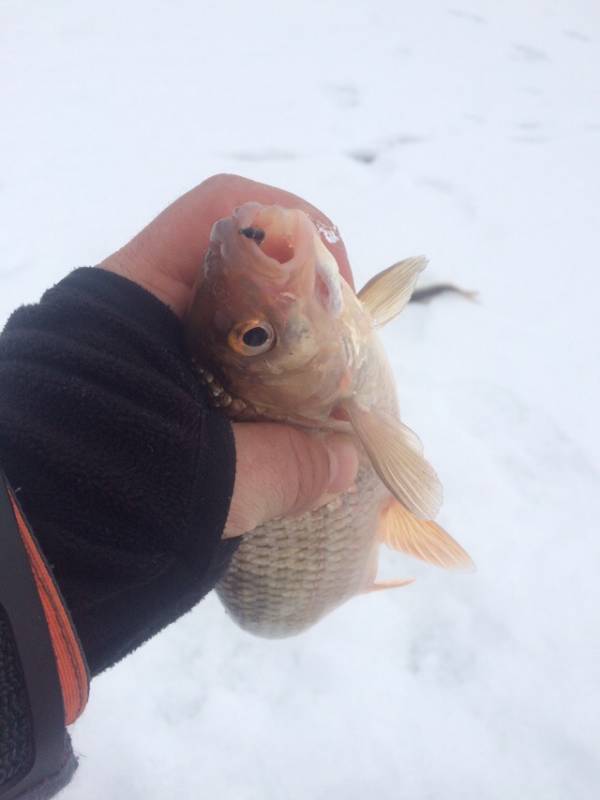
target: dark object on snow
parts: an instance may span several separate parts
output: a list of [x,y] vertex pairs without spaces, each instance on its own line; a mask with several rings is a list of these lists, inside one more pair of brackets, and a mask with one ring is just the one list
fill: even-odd
[[429,286],[414,290],[409,302],[418,303],[426,303],[435,297],[444,294],[452,293],[461,295],[468,300],[475,301],[478,296],[478,291],[473,291],[465,290],[452,284],[436,284]]

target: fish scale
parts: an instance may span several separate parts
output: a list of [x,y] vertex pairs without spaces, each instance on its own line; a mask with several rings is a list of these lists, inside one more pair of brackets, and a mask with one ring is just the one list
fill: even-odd
[[240,627],[256,635],[271,638],[291,636],[310,627],[326,614],[366,587],[369,556],[374,547],[373,535],[386,491],[370,465],[363,465],[358,472],[355,491],[347,492],[320,508],[296,518],[281,519],[262,525],[243,537],[226,573],[216,587],[217,593],[229,614]]

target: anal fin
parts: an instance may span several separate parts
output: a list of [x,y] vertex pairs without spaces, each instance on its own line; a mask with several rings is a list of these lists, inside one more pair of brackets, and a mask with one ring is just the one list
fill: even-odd
[[418,519],[394,498],[390,498],[390,502],[383,512],[380,532],[383,542],[389,547],[420,559],[428,563],[447,569],[474,569],[474,563],[464,549],[439,525],[433,521]]
[[415,581],[414,577],[409,579],[400,579],[380,581],[376,581],[369,587],[363,591],[363,594],[367,594],[384,590],[404,587],[413,583]]

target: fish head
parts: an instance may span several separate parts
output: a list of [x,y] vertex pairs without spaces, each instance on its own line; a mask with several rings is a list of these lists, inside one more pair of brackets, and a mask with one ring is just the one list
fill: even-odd
[[195,295],[187,320],[187,338],[190,351],[198,363],[216,375],[229,395],[253,407],[257,416],[322,421],[327,418],[347,383],[353,353],[348,344],[348,331],[345,311],[348,298],[356,298],[340,274],[336,260],[324,244],[312,220],[301,210],[247,203],[214,224]]

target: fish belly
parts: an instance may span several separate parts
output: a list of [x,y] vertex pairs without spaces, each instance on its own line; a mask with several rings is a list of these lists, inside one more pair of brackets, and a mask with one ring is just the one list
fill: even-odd
[[277,638],[294,635],[310,627],[326,614],[348,599],[364,590],[373,579],[373,553],[378,547],[376,535],[379,515],[386,492],[370,465],[363,465],[359,470],[355,490],[341,495],[325,506],[293,519],[280,519],[261,526],[243,537],[226,573],[215,588],[228,613],[241,628],[258,636]]

